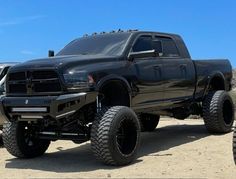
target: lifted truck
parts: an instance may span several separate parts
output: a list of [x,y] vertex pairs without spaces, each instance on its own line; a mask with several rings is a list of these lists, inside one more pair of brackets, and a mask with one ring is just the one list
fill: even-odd
[[192,60],[188,51],[181,37],[173,34],[139,31],[119,31],[117,32],[96,34],[76,39],[63,48],[55,57],[50,50],[50,58],[29,61],[18,65],[11,68],[7,77],[6,90],[6,96],[2,98],[0,108],[7,121],[3,129],[3,139],[6,149],[13,155],[20,158],[30,158],[42,155],[47,149],[51,141],[60,140],[70,140],[79,143],[91,140],[91,148],[97,158],[108,165],[123,165],[128,164],[135,160],[140,140],[140,131],[154,131],[159,121],[160,115],[167,115],[183,120],[191,114],[203,116],[206,128],[210,133],[226,133],[231,131],[234,118],[234,105],[227,91],[231,90],[232,69],[229,60]]

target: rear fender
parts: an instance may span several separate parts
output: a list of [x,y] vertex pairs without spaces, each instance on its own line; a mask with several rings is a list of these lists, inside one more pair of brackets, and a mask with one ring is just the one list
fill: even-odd
[[203,94],[204,98],[207,94],[209,90],[210,86],[212,82],[213,79],[214,81],[214,78],[218,78],[222,80],[223,82],[223,90],[227,89],[226,88],[226,85],[225,78],[222,72],[218,71],[211,73],[207,78],[207,80],[204,91],[204,96]]

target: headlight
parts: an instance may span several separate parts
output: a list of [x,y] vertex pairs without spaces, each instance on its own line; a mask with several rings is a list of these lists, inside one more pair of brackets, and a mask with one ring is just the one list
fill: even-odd
[[63,74],[65,82],[69,89],[70,88],[76,89],[81,88],[87,88],[91,87],[94,83],[94,81],[91,75],[89,75],[87,71],[70,71],[67,73]]

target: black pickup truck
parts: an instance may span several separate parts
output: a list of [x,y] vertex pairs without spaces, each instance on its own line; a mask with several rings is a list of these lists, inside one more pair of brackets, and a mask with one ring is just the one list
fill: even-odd
[[8,122],[3,125],[3,139],[6,149],[13,155],[20,158],[32,158],[43,154],[47,149],[51,141],[60,140],[70,140],[79,143],[91,140],[91,147],[96,157],[106,164],[113,165],[125,165],[135,160],[140,140],[140,131],[154,131],[159,121],[160,115],[165,115],[184,120],[191,114],[203,116],[206,128],[209,132],[218,133],[230,132],[234,119],[234,108],[231,98],[227,92],[231,89],[232,69],[229,60],[192,60],[188,51],[182,39],[179,35],[163,33],[139,31],[131,30],[88,35],[71,42],[54,56],[54,52],[50,51],[49,58],[29,61],[12,67],[7,75],[6,90],[6,96],[1,99],[0,109]]

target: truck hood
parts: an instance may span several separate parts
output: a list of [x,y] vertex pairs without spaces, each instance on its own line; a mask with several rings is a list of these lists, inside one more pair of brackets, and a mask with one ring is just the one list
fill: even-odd
[[114,56],[94,55],[68,55],[66,56],[58,56],[47,58],[41,59],[37,59],[25,62],[12,67],[11,69],[10,67],[10,72],[20,71],[32,69],[52,69],[52,68],[61,70],[66,69],[72,66],[84,65],[103,62],[114,60],[119,58],[118,56]]

